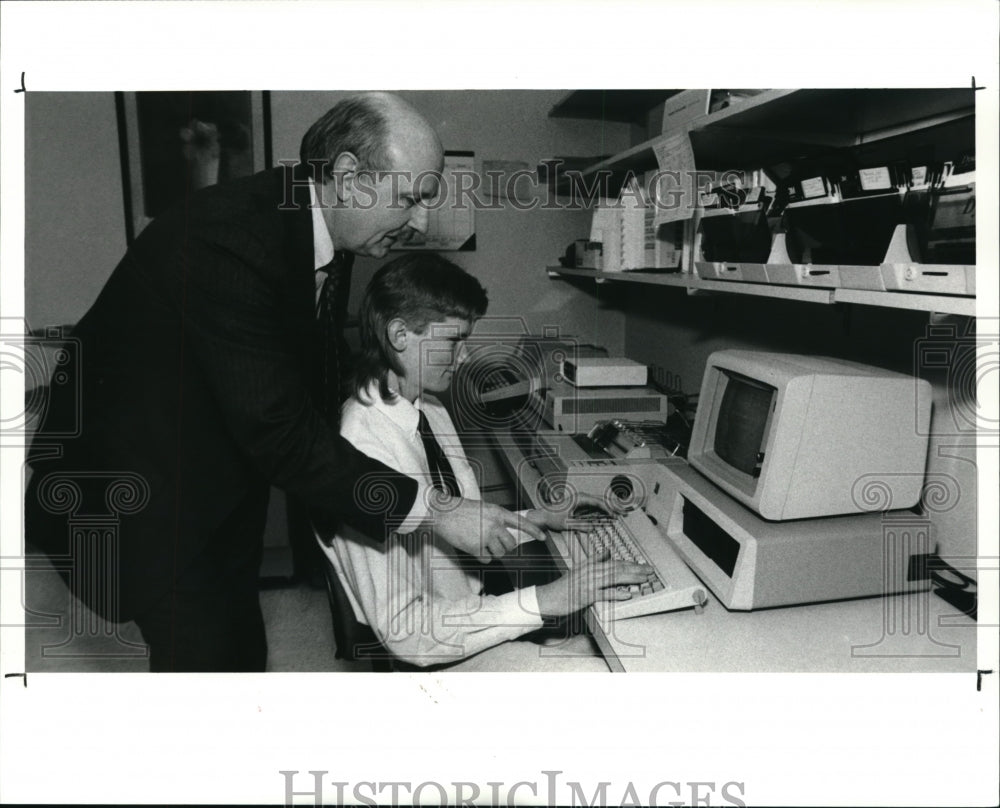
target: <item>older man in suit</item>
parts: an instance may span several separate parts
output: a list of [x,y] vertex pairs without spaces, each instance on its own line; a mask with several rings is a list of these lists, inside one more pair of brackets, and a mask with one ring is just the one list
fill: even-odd
[[[389,93],[346,98],[314,124],[302,141],[301,162],[200,191],[149,225],[129,250],[73,333],[81,348],[76,373],[81,396],[52,400],[46,418],[57,421],[78,406],[79,435],[59,441],[57,457],[33,453],[33,474],[26,496],[27,539],[54,557],[69,560],[67,576],[79,597],[110,620],[135,620],[149,645],[151,670],[248,671],[265,669],[266,644],[256,585],[269,486],[275,484],[319,514],[350,520],[371,536],[431,524],[447,542],[484,560],[500,556],[514,544],[507,528],[517,526],[517,516],[494,506],[425,496],[422,484],[362,455],[337,435],[336,417],[345,359],[340,335],[352,255],[383,257],[393,244],[427,228],[425,201],[437,193],[443,150],[434,130],[414,108]],[[118,526],[114,558],[101,556],[100,537],[78,530],[81,516],[99,511],[115,478],[136,481],[135,501]],[[73,513],[66,513],[65,485],[73,487]]]

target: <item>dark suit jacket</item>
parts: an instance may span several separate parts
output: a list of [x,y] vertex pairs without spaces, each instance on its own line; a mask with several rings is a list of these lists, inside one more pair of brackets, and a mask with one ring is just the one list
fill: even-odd
[[[67,396],[51,400],[47,417],[54,422],[79,406],[80,437],[58,442],[64,456],[57,460],[36,460],[25,506],[29,541],[58,556],[67,553],[71,519],[108,512],[107,481],[116,474],[139,475],[148,486],[149,500],[137,511],[119,517],[120,585],[117,619],[127,619],[168,591],[171,579],[203,549],[220,523],[275,484],[312,509],[342,514],[371,535],[380,535],[403,519],[415,501],[417,483],[360,454],[325,423],[313,403],[308,380],[316,344],[313,248],[308,189],[301,174],[281,167],[193,194],[187,201],[151,223],[131,247],[71,336],[79,342],[79,401]],[[47,475],[75,475],[82,481],[83,499],[70,510],[52,505],[52,491],[38,491]],[[359,499],[358,484],[377,480],[384,482]],[[48,444],[43,426],[33,452]],[[259,531],[246,541],[262,542]]]

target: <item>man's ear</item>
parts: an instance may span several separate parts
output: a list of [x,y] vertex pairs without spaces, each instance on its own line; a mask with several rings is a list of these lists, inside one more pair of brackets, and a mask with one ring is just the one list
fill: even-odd
[[400,318],[395,318],[390,320],[386,327],[386,331],[389,343],[396,352],[401,352],[406,348],[408,332],[405,321]]
[[356,178],[359,164],[357,157],[352,152],[342,152],[335,158],[332,168],[332,175],[331,179],[335,193],[340,201],[345,201],[352,192]]

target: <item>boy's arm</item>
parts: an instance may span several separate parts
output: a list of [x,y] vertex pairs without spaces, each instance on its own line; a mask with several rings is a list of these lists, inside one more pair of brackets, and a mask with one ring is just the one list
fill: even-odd
[[[543,624],[538,605],[536,588],[532,586],[497,596],[470,596],[457,600],[430,600],[426,595],[422,598],[412,593],[404,593],[398,598],[384,597],[363,605],[367,620],[384,646],[395,656],[411,664],[425,666],[457,661],[540,628]],[[405,606],[398,610],[389,610],[389,600],[405,601]],[[413,627],[410,631],[391,631],[392,626]],[[372,614],[367,610],[375,606]]]
[[[384,646],[400,659],[421,666],[452,662],[539,628],[542,624],[535,586],[497,596],[470,595],[459,599],[429,598],[432,580],[422,586],[408,576],[408,568],[395,568],[402,555],[400,547],[392,546],[383,551],[357,544],[341,549],[352,568],[356,593],[366,619]],[[404,446],[393,447],[392,432],[387,430],[376,411],[353,404],[345,408],[342,424],[342,434],[361,450],[391,467],[403,470]],[[418,552],[430,554],[418,564],[423,576],[455,574],[451,559],[438,571],[428,544],[423,544]],[[464,457],[449,456],[459,476],[473,474]]]

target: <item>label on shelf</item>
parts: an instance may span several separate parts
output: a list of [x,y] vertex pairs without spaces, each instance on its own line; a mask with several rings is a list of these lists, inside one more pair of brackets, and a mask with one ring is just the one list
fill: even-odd
[[685,90],[667,99],[664,103],[661,130],[664,133],[674,130],[695,119],[708,113],[709,90],[701,90]]
[[863,191],[886,190],[893,189],[893,184],[888,167],[882,166],[878,167],[860,169],[858,173],[861,187]]
[[811,198],[825,196],[827,192],[826,182],[823,177],[816,177],[802,180],[800,184],[801,186],[803,197],[808,199]]

